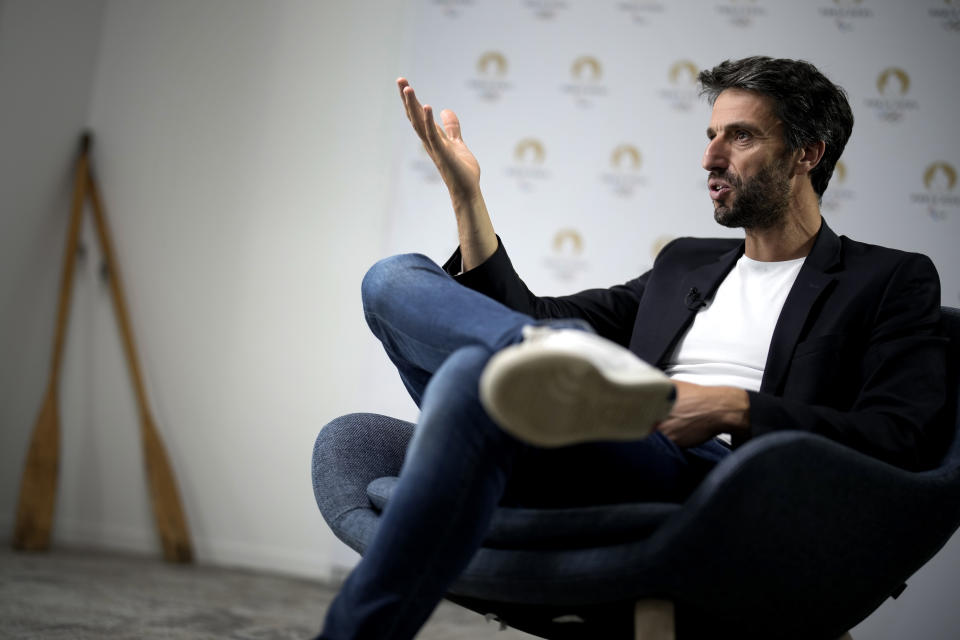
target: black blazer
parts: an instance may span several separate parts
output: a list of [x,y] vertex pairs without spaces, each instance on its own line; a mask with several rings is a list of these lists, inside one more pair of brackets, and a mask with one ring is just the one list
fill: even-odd
[[[750,392],[750,433],[733,444],[780,429],[797,429],[817,433],[899,466],[915,469],[930,463],[941,440],[936,430],[937,416],[944,402],[946,343],[939,330],[940,291],[937,270],[926,256],[857,242],[834,233],[825,222],[789,294],[774,331],[759,392]],[[588,321],[600,335],[626,346],[645,361],[664,367],[699,309],[709,301],[744,250],[744,240],[680,238],[667,245],[656,258],[653,269],[626,284],[559,297],[536,297],[518,277],[502,244],[487,262],[455,277],[461,283],[535,318],[577,317]],[[460,268],[459,250],[444,267],[453,276]]]

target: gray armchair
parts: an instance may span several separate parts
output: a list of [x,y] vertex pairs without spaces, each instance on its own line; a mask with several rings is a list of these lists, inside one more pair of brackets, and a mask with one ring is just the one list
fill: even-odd
[[[448,599],[514,627],[545,638],[633,638],[640,628],[660,627],[665,637],[836,639],[865,618],[888,597],[898,595],[907,579],[941,548],[960,524],[960,440],[956,406],[960,360],[960,311],[944,307],[944,325],[951,342],[948,359],[950,404],[943,413],[953,442],[937,467],[925,472],[906,472],[818,436],[800,432],[779,432],[750,441],[719,464],[687,502],[624,504],[572,509],[499,509],[483,546],[448,594]],[[352,414],[335,420],[320,432],[313,455],[313,481],[318,507],[337,537],[362,554],[377,525],[378,514],[389,499],[414,425],[373,414]]]

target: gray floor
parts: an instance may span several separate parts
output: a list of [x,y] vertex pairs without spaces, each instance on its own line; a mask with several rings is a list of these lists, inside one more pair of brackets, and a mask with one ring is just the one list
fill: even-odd
[[[0,638],[61,639],[141,639],[192,640],[220,638],[284,640],[310,638],[316,634],[325,609],[336,591],[326,584],[284,577],[208,567],[169,565],[158,560],[99,552],[59,551],[27,554],[0,549]],[[455,605],[443,603],[417,638],[425,640],[468,640],[489,638],[499,640],[529,640],[535,637],[513,630],[499,632],[499,626]]]

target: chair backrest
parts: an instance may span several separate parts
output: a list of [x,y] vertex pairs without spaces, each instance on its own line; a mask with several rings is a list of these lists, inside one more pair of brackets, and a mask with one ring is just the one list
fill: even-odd
[[958,414],[958,397],[960,397],[960,309],[945,306],[941,308],[943,333],[949,339],[947,361],[947,404],[944,409],[943,417],[947,425],[952,425],[952,429],[946,429],[952,434],[952,440],[939,466],[954,467],[960,467],[960,414]]

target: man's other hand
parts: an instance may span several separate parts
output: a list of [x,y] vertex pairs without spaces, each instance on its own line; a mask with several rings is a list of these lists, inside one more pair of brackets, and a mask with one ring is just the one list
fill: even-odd
[[668,418],[655,427],[677,445],[685,448],[702,444],[721,433],[745,431],[749,428],[749,398],[745,390],[727,386],[705,386],[674,380],[678,396]]

